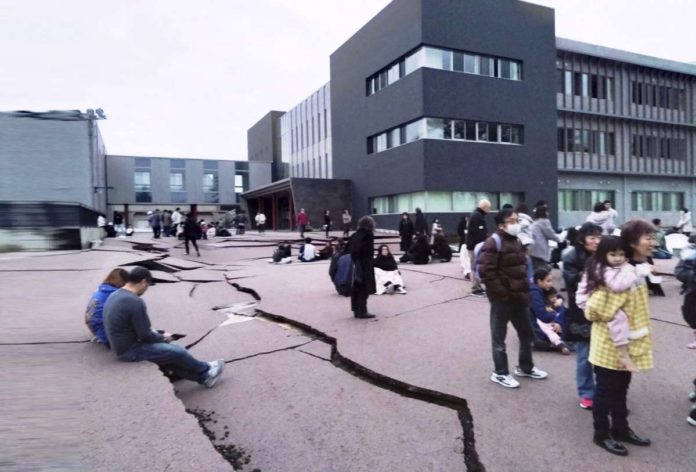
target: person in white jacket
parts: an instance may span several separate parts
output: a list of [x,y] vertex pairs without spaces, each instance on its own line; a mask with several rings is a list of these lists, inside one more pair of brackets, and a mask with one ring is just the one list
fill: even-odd
[[687,236],[689,236],[693,230],[692,218],[691,213],[687,208],[683,208],[680,213],[680,217],[678,222],[675,228]]
[[535,210],[535,220],[531,227],[532,242],[528,249],[528,253],[531,258],[533,267],[535,271],[542,268],[549,270],[550,253],[548,241],[553,241],[560,242],[559,238],[554,231],[548,217],[548,210],[544,207],[537,207]]
[[532,242],[532,238],[531,227],[534,222],[532,218],[529,214],[529,209],[526,203],[522,202],[518,204],[515,210],[518,216],[518,223],[520,224],[521,230],[519,234],[518,233],[518,238],[523,246],[529,246]]
[[260,210],[256,215],[255,218],[255,222],[257,226],[258,232],[260,234],[265,233],[265,229],[266,217]]
[[586,222],[594,223],[602,228],[604,236],[612,233],[614,229],[613,216],[606,208],[603,202],[599,202],[594,205],[593,212],[586,218]]

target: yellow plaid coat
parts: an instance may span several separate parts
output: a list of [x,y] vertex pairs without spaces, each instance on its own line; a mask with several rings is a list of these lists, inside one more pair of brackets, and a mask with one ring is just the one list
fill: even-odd
[[639,369],[648,369],[653,367],[653,346],[649,313],[648,291],[646,284],[642,283],[630,290],[620,293],[613,292],[604,287],[597,290],[591,295],[587,303],[585,314],[586,318],[593,322],[591,330],[589,361],[594,365],[614,370],[625,370],[619,360],[609,332],[607,322],[611,320],[618,309],[623,309],[629,319],[629,341],[628,348],[630,357]]

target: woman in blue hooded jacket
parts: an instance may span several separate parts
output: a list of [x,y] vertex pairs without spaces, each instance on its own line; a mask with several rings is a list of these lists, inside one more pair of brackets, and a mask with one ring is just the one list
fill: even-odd
[[127,270],[120,268],[112,270],[91,296],[86,309],[85,318],[85,322],[89,330],[94,336],[94,341],[104,344],[108,346],[108,341],[104,327],[103,320],[103,308],[109,296],[114,292],[125,285],[128,274]]
[[553,286],[553,280],[550,271],[546,269],[537,269],[533,277],[534,281],[530,288],[530,302],[531,322],[535,337],[540,344],[553,345],[555,349],[565,355],[570,355],[570,350],[561,338],[562,328],[565,324],[565,317],[566,311],[562,300]]

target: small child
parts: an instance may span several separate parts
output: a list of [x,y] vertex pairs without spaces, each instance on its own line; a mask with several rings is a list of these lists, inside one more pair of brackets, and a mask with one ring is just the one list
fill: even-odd
[[[635,268],[628,263],[623,248],[621,238],[614,236],[605,236],[601,241],[594,256],[591,260],[581,282],[578,292],[584,292],[588,295],[604,285],[610,292],[620,293],[630,290],[640,283],[640,278]],[[629,336],[629,322],[626,314],[622,309],[618,309],[611,321],[607,323],[611,339],[617,351],[617,355],[624,368],[630,372],[638,372],[638,368],[631,359],[628,352]]]
[[[565,323],[565,318],[566,310],[562,299],[553,285],[553,279],[549,270],[544,268],[536,270],[533,277],[534,281],[530,291],[531,297],[531,311],[535,318],[536,326],[533,326],[534,330],[539,341],[543,341],[545,336],[552,345],[560,352],[564,355],[570,355],[570,348],[562,341],[560,334]],[[539,331],[544,335],[542,337]]]

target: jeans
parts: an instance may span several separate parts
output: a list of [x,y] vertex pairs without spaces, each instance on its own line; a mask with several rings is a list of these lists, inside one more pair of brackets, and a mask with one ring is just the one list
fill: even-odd
[[621,434],[626,432],[629,428],[627,419],[628,413],[626,402],[627,393],[631,379],[631,372],[614,370],[594,366],[596,377],[596,388],[593,407],[594,432],[595,436],[602,439],[607,437],[610,433],[610,427],[609,416],[611,416],[611,431]]
[[172,370],[174,374],[179,377],[201,383],[207,379],[207,374],[210,366],[207,362],[203,362],[196,359],[184,348],[177,345],[162,342],[160,343],[145,343],[137,344],[126,352],[118,356],[119,360],[128,362],[149,361],[159,365],[160,367]]
[[184,237],[185,243],[185,247],[187,256],[189,253],[189,241],[191,242],[196,251],[199,256],[200,252],[198,247],[196,238],[186,236]]
[[593,399],[595,394],[595,384],[592,366],[588,360],[590,345],[589,341],[579,341],[575,343],[576,355],[576,380],[578,395],[581,398]]
[[[481,284],[481,283],[478,277],[478,273],[476,273],[471,276],[472,282],[472,292],[477,291],[482,289]],[[474,251],[473,250],[469,250],[468,252],[469,256],[469,260],[470,260],[472,265],[476,264],[475,263]],[[472,270],[476,270],[479,268],[475,267],[472,267]]]
[[512,323],[516,331],[520,342],[518,363],[521,370],[529,373],[534,367],[532,356],[532,348],[534,337],[528,314],[528,305],[496,301],[491,301],[490,322],[492,342],[492,353],[496,375],[509,375],[508,362],[505,343],[508,322]]

